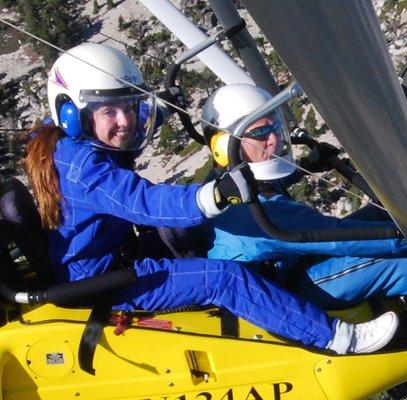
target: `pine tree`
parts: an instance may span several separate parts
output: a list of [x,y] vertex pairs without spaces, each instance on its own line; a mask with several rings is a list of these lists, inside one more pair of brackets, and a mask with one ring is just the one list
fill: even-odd
[[18,10],[24,17],[24,19],[27,25],[27,30],[35,35],[36,35],[38,31],[37,16],[35,12],[35,6],[32,1],[31,3],[29,0],[19,0],[18,3]]
[[126,29],[126,25],[122,16],[121,14],[118,19],[118,30],[121,31],[125,29]]
[[115,7],[114,6],[113,0],[107,0],[106,2],[108,10],[109,10]]
[[100,7],[97,0],[94,0],[93,5],[93,14],[97,14],[99,11]]
[[0,8],[7,8],[18,5],[17,4],[17,0],[0,0]]
[[[64,2],[61,0],[45,0],[40,2],[43,3],[41,7],[38,4],[39,21],[38,21],[40,37],[55,44],[59,47],[66,49],[70,47],[70,43],[68,39],[70,29],[68,20],[64,13]],[[44,49],[41,53],[44,57],[45,63],[52,62],[58,53],[52,49]]]
[[317,123],[315,112],[313,108],[310,108],[309,112],[308,112],[304,122],[304,126],[305,128],[311,135],[316,136],[318,133],[318,131],[316,127]]
[[7,111],[6,103],[7,99],[7,93],[5,89],[1,83],[0,85],[0,115],[1,115],[6,111]]
[[[45,63],[48,64],[52,63],[55,59],[57,55],[57,51],[53,48],[49,46],[42,43],[40,43],[38,49],[40,53],[43,57]],[[43,39],[49,42],[53,42],[53,41],[49,33],[48,27],[44,24],[40,22],[40,25],[38,31],[38,36]]]
[[[66,5],[66,1],[62,0],[18,0],[18,10],[23,17],[27,26],[27,30],[43,39],[56,45],[64,49],[71,47],[74,35],[75,25],[72,21],[71,15],[68,15],[70,7]],[[47,45],[38,43],[37,41],[32,41],[33,44],[39,53],[43,56],[44,60],[47,64],[54,61],[57,55],[57,51]]]

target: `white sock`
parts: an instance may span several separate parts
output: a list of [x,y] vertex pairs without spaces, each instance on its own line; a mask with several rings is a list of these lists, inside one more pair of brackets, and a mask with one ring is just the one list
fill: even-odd
[[350,346],[353,334],[354,329],[354,325],[338,320],[336,324],[334,338],[327,344],[326,348],[334,351],[338,354],[346,354]]

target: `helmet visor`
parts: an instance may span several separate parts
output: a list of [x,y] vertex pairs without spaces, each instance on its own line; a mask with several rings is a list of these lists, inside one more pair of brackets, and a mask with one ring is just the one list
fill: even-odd
[[122,88],[114,90],[84,91],[81,92],[82,100],[88,104],[81,112],[81,123],[83,136],[91,140],[99,147],[104,147],[111,150],[126,151],[135,151],[143,149],[149,142],[152,138],[156,125],[156,103],[154,93],[150,92],[147,94],[138,92],[132,88]]
[[[79,94],[79,100],[84,103],[103,103],[124,101],[133,100],[140,100],[149,96],[149,94],[134,87],[120,87],[122,88],[108,89],[93,89],[81,90]],[[148,88],[144,88],[146,92]]]
[[257,121],[246,130],[242,136],[241,145],[241,153],[245,161],[253,162],[253,163],[266,161],[291,154],[291,147],[290,136],[283,120],[278,111],[274,111],[267,116]]

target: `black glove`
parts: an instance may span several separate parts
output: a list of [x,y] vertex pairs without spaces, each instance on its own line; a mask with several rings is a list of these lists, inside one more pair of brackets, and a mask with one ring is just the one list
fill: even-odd
[[342,151],[329,143],[322,142],[314,145],[311,149],[311,151],[307,157],[301,158],[299,162],[299,166],[311,172],[321,172],[328,171],[334,168],[333,158],[335,160],[340,153]]
[[[185,109],[189,104],[184,95],[180,87],[177,86],[173,86],[161,92],[158,92],[157,95],[158,98],[164,100],[169,103],[179,107]],[[170,113],[172,114],[176,112],[177,110],[173,107],[172,107],[168,104],[166,104]]]
[[216,179],[215,188],[215,202],[218,208],[221,209],[225,208],[228,204],[251,203],[257,194],[256,183],[253,173],[247,163],[243,162],[230,171],[225,173],[219,178]]

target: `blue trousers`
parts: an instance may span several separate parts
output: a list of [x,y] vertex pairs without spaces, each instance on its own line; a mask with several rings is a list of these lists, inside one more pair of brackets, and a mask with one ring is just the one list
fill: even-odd
[[383,258],[341,257],[330,257],[315,263],[300,273],[295,289],[300,294],[325,308],[348,307],[358,302],[371,297],[393,296],[407,293],[407,259],[394,256]]
[[156,310],[196,304],[201,305],[211,304],[228,309],[232,313],[268,331],[292,340],[299,341],[306,345],[322,348],[326,348],[327,344],[333,337],[337,319],[330,319],[324,311],[309,301],[297,295],[291,293],[272,282],[265,279],[239,262],[202,259],[180,259],[172,260],[168,259],[154,260],[149,258],[135,262],[134,266],[137,276],[137,282],[135,286],[123,291],[117,302],[116,309],[132,310],[137,309]]

